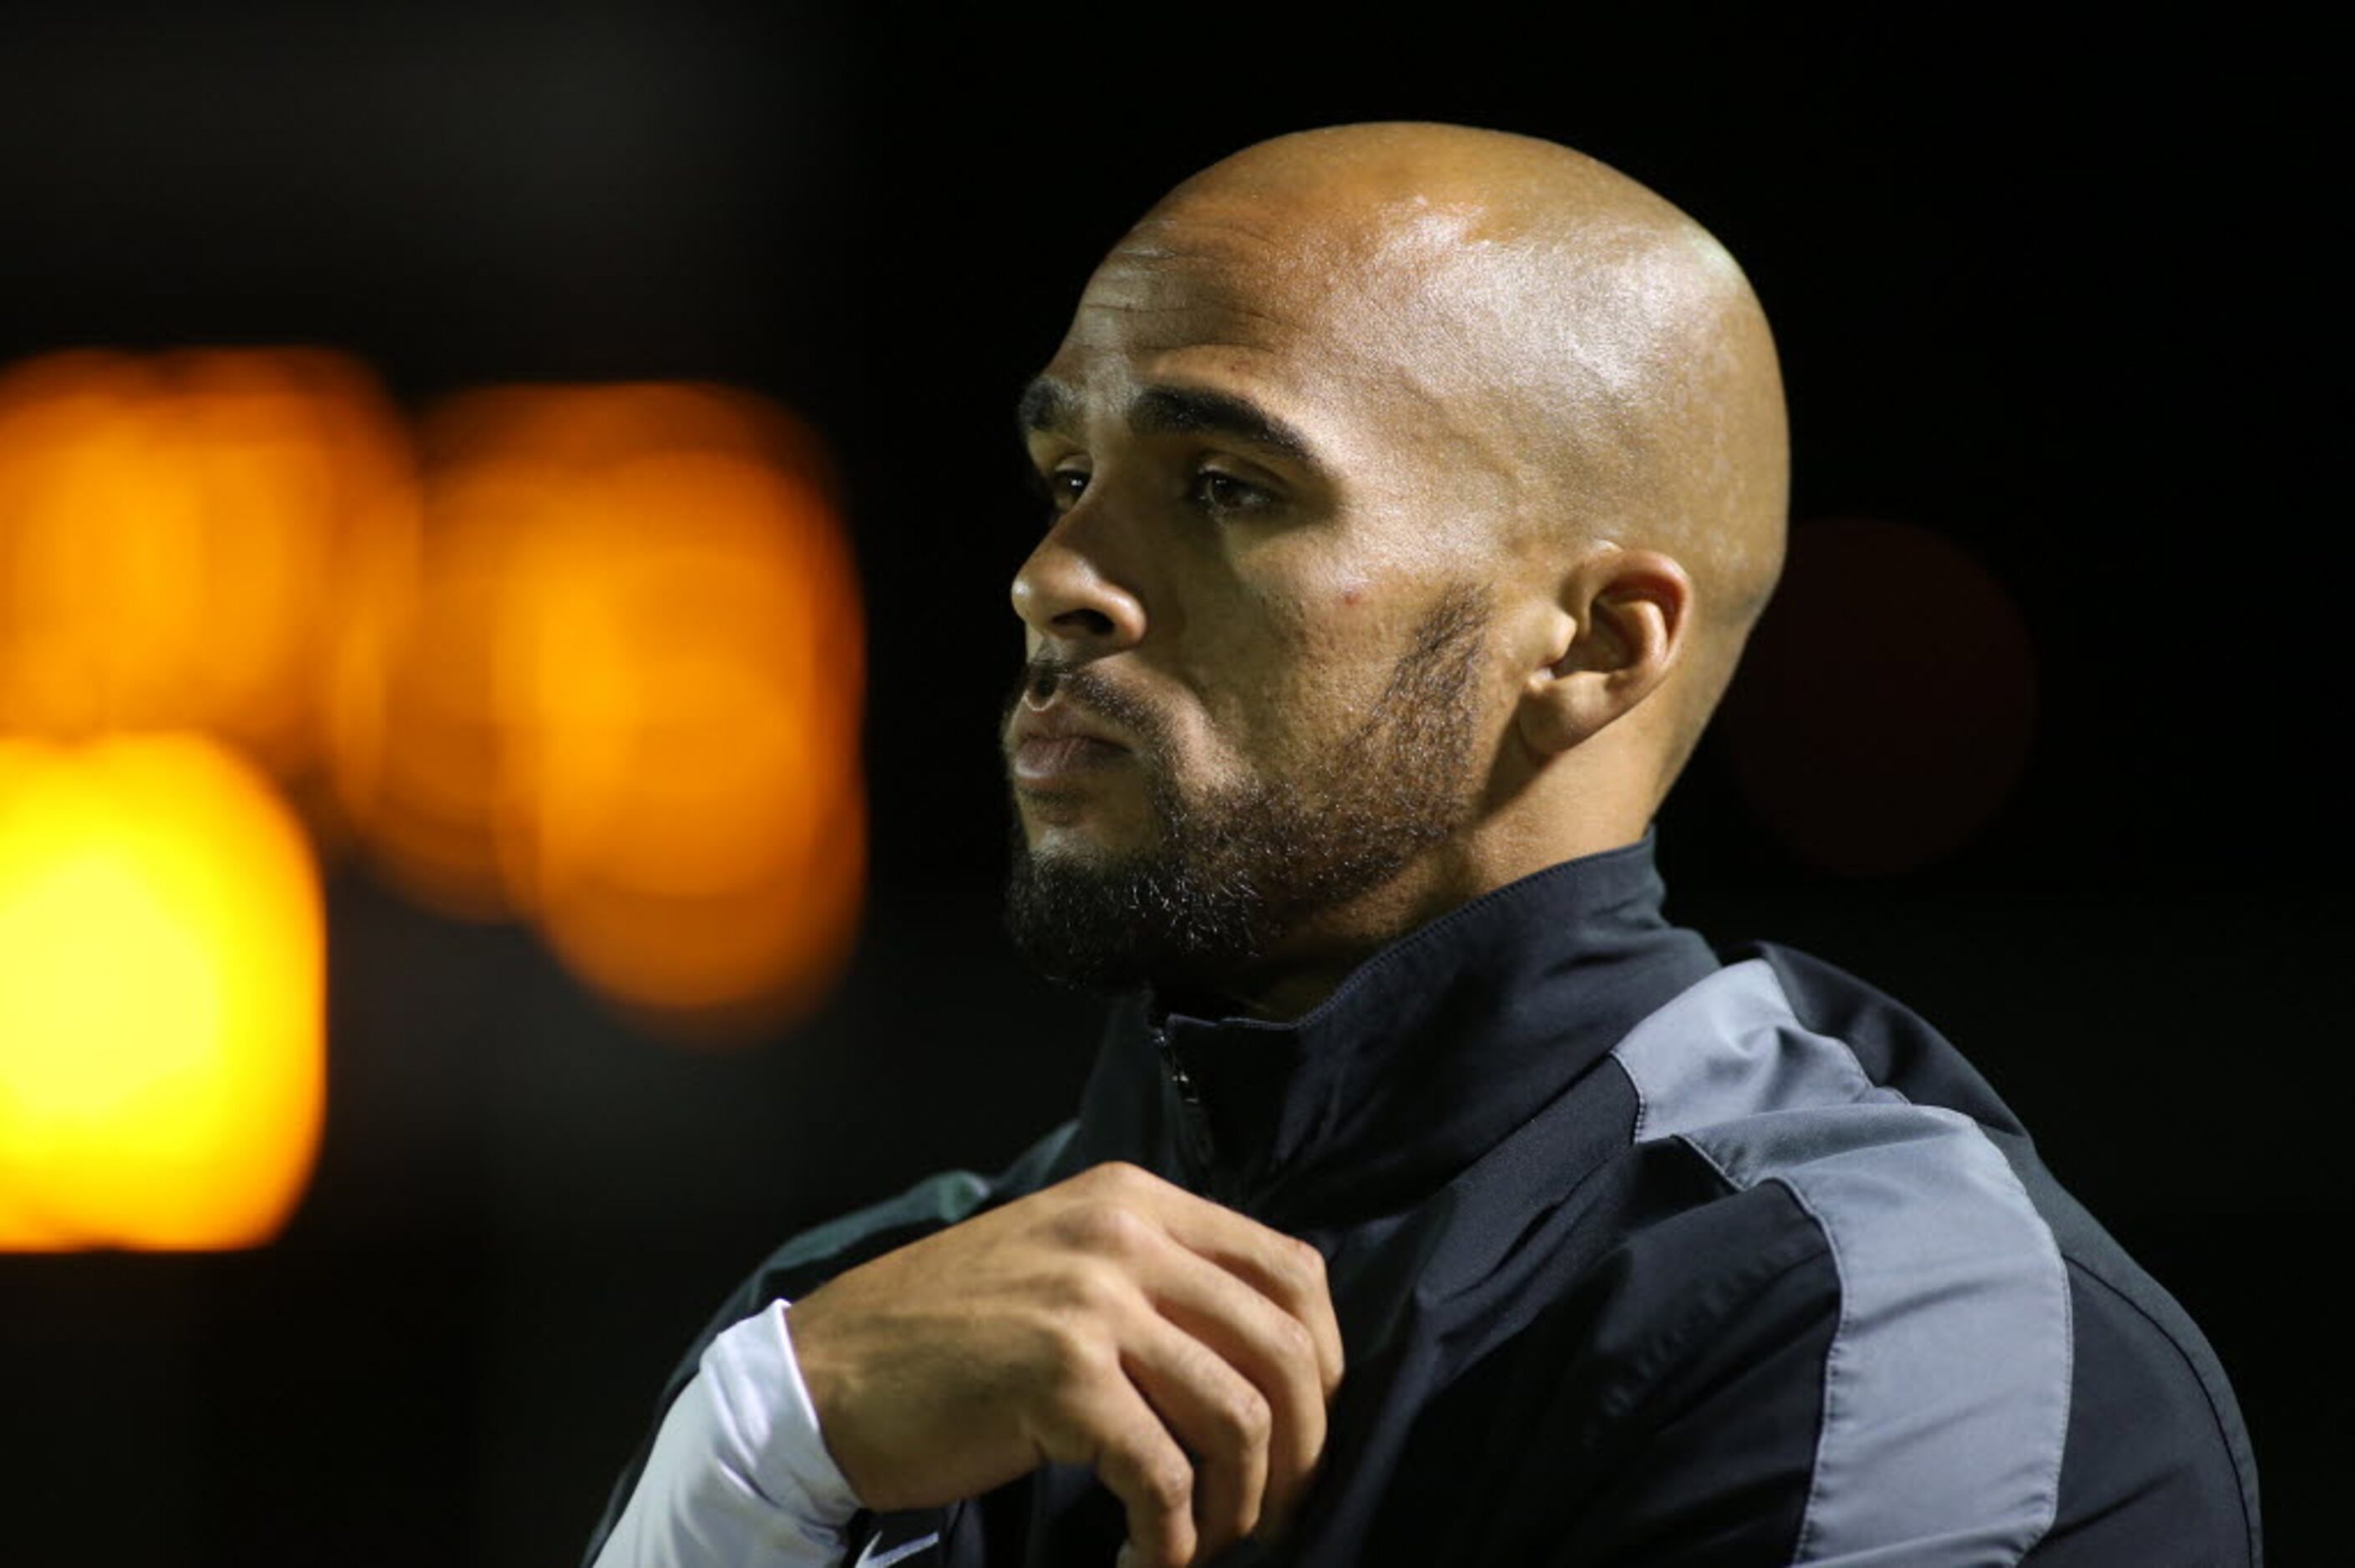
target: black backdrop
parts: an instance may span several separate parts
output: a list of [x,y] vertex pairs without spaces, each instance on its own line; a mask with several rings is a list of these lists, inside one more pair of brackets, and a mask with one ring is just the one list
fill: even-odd
[[1459,3],[1397,22],[1282,10],[853,16],[847,7],[10,7],[0,25],[0,360],[64,344],[314,341],[363,354],[412,406],[454,387],[511,378],[708,376],[761,388],[806,414],[839,456],[867,589],[875,883],[854,972],[819,1019],[756,1050],[714,1057],[651,1043],[589,1001],[522,933],[440,922],[347,872],[331,886],[331,1119],[311,1196],[279,1244],[241,1255],[0,1258],[0,1559],[37,1563],[565,1563],[577,1548],[672,1359],[723,1290],[774,1239],[947,1164],[993,1167],[1066,1113],[1092,1049],[1093,1006],[1023,974],[993,926],[1005,823],[991,725],[1020,646],[1004,588],[1036,525],[1009,434],[1012,393],[1049,354],[1092,260],[1163,187],[1234,146],[1288,128],[1366,118],[1456,119],[1560,138],[1615,164],[1701,217],[1746,263],[1777,326],[1794,410],[1799,525],[1859,515],[1927,526],[1960,546],[2003,586],[2033,646],[2037,699],[2019,783],[1954,850],[1903,873],[1842,877],[1788,847],[1753,803],[1722,737],[1708,742],[1660,827],[1676,912],[1718,936],[1773,935],[1857,969],[1937,1021],[2026,1116],[2053,1165],[2206,1326],[2243,1398],[2277,1551],[2318,1542],[2348,1370],[2322,1279],[2355,1196],[2334,1159],[2344,1031],[2328,1003],[2349,859],[2326,747],[2345,716],[2336,633],[2345,511],[2322,395],[2339,355],[2316,43],[2247,14],[2163,27],[1969,10],[1510,7]]

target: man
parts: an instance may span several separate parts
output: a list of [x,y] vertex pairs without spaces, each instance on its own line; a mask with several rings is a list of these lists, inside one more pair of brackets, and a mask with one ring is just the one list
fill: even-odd
[[1047,971],[1122,997],[1079,1112],[990,1181],[957,1171],[790,1242],[713,1319],[591,1550],[595,1563],[2240,1563],[2259,1558],[2254,1472],[2232,1391],[2197,1329],[2048,1176],[2012,1115],[1930,1026],[1858,980],[1784,948],[1722,954],[1662,918],[1648,824],[1722,691],[1780,566],[1786,485],[1782,394],[1765,321],[1734,262],[1687,217],[1613,171],[1554,144],[1450,126],[1367,124],[1290,136],[1244,151],[1174,191],[1105,260],[1022,415],[1050,516],[1012,588],[1029,656],[1004,730],[1018,825],[1009,927]]

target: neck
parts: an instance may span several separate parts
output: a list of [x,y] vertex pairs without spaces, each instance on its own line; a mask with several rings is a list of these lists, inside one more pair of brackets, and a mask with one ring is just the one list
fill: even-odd
[[1614,825],[1577,835],[1550,834],[1538,841],[1505,832],[1492,832],[1444,846],[1416,861],[1383,885],[1297,921],[1273,950],[1245,971],[1209,979],[1207,987],[1232,1000],[1234,1015],[1281,1021],[1299,1018],[1325,1001],[1348,975],[1382,948],[1460,906],[1550,866],[1639,842],[1648,824],[1640,824],[1631,832]]
[[1082,1129],[1092,1150],[1166,1149],[1169,1163],[1153,1167],[1221,1202],[1291,1230],[1398,1209],[1462,1171],[1605,1054],[1633,1023],[1717,966],[1705,940],[1667,924],[1649,839],[1548,868],[1444,913],[1371,955],[1296,1018],[1277,1022],[1241,1015],[1229,995],[1151,988],[1120,1005],[1114,1040],[1092,1080]]

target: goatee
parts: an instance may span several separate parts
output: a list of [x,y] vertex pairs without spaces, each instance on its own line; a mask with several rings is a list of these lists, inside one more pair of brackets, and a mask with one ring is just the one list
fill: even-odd
[[1423,853],[1465,827],[1476,805],[1473,748],[1489,598],[1485,588],[1466,584],[1445,593],[1419,624],[1411,644],[1361,722],[1305,777],[1259,776],[1247,785],[1189,800],[1178,789],[1174,754],[1160,717],[1088,668],[1034,661],[1005,706],[1061,689],[1133,736],[1157,835],[1151,848],[1116,858],[1085,862],[1032,855],[1017,813],[1006,902],[1006,927],[1019,950],[1050,980],[1092,990],[1224,988],[1251,972],[1303,919],[1381,887]]

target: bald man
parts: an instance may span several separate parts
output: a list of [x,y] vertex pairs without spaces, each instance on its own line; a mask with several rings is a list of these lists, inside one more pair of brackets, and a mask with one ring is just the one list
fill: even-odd
[[2254,1476],[2232,1390],[2197,1328],[2048,1175],[2011,1112],[1931,1026],[1861,981],[1781,947],[1721,951],[1663,918],[1650,823],[1729,679],[1782,559],[1786,462],[1782,395],[1766,323],[1739,268],[1689,217],[1615,172],[1556,144],[1460,127],[1367,124],[1284,137],[1228,159],[1172,192],[1106,258],[1020,415],[1049,515],[1011,592],[1028,654],[1003,729],[1016,823],[1008,929],[1045,972],[1115,998],[1081,1108],[993,1178],[955,1171],[792,1241],[754,1273],[683,1363],[590,1552],[596,1564],[932,1564],[2243,1563],[2259,1560]]

